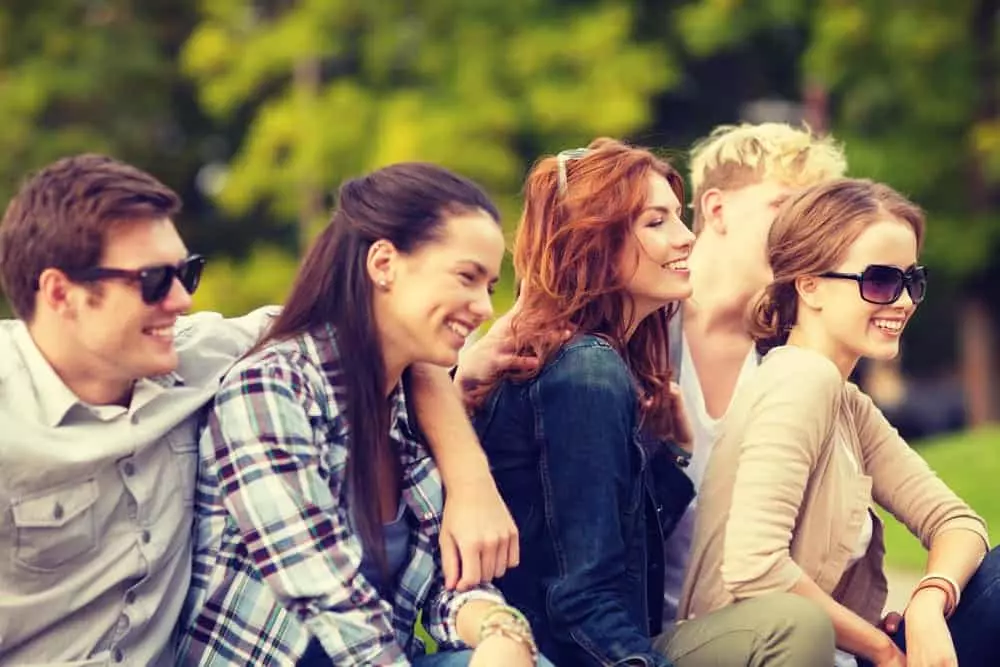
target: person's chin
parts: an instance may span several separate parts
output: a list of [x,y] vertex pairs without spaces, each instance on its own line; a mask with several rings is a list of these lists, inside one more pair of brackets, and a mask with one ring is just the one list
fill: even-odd
[[885,341],[874,343],[867,345],[863,356],[873,360],[882,361],[890,361],[898,356],[900,349],[899,340],[894,341]]
[[455,366],[458,362],[459,352],[449,345],[443,344],[437,345],[420,359],[420,362],[448,368]]
[[672,285],[670,290],[666,292],[664,296],[667,303],[686,300],[693,294],[693,288],[690,281],[686,280],[675,285]]
[[152,355],[146,359],[143,377],[154,377],[167,375],[176,371],[179,364],[179,359],[175,350]]

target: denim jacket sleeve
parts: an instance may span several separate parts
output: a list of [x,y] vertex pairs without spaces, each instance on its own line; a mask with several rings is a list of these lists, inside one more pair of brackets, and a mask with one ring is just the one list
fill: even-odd
[[568,345],[539,377],[533,388],[537,436],[540,443],[547,518],[559,567],[559,578],[546,584],[547,603],[553,626],[566,629],[570,640],[592,657],[595,665],[611,664],[628,657],[645,659],[646,664],[667,667],[671,664],[654,650],[647,630],[630,616],[620,585],[626,574],[626,547],[623,536],[623,514],[640,472],[633,464],[638,452],[633,451],[637,413],[637,396],[630,374],[620,356],[607,345],[594,341]]

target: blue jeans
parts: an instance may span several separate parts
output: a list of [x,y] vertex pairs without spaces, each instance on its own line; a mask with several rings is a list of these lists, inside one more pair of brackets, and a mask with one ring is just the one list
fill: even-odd
[[[462,651],[452,651],[422,656],[417,658],[412,661],[413,667],[466,667],[471,659],[473,651],[469,650]],[[540,656],[536,667],[554,667],[545,657]]]
[[[466,667],[472,656],[472,650],[464,650],[462,651],[449,651],[428,655],[420,656],[411,661],[414,667]],[[297,662],[297,667],[326,667],[332,664],[317,640],[313,637],[305,653]],[[540,656],[536,667],[554,667],[548,660]]]
[[[997,657],[1000,653],[1000,634],[996,631],[1000,618],[1000,547],[995,547],[988,554],[962,592],[960,603],[948,622],[959,665],[963,667],[988,667],[997,664]],[[902,622],[892,640],[905,652],[906,648],[905,626]],[[866,665],[864,661],[859,661],[859,665]]]

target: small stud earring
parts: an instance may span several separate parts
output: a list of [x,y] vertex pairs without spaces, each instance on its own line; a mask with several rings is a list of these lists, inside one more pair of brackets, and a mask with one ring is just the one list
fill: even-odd
[[384,291],[388,289],[388,282],[384,279],[379,279],[377,282],[378,287],[382,290]]

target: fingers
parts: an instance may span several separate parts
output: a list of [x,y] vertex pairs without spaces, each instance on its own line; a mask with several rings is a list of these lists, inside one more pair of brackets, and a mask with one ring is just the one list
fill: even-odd
[[[513,532],[507,543],[507,568],[509,569],[516,568],[520,563],[519,533],[515,525]],[[512,521],[512,526],[514,525]]]
[[457,591],[467,591],[482,582],[480,553],[478,544],[474,544],[470,545],[463,545],[459,547],[459,556],[461,563],[461,578],[457,581]]
[[459,580],[461,572],[460,567],[460,561],[457,546],[450,533],[446,531],[442,531],[439,541],[441,552],[442,569],[445,577],[445,587],[450,590],[454,589]]
[[883,619],[881,624],[882,628],[886,633],[891,635],[896,633],[898,631],[902,617],[898,612],[893,611],[888,613]]
[[678,383],[674,382],[670,382],[668,390],[672,400],[674,428],[674,438],[678,445],[689,449],[693,442],[694,436],[690,421],[685,410],[681,389]]
[[480,574],[481,578],[479,582],[475,582],[475,584],[492,581],[495,577],[498,564],[497,560],[498,552],[498,548],[500,540],[497,536],[494,535],[484,538],[480,546]]
[[499,541],[497,547],[497,558],[496,563],[495,578],[500,578],[510,569],[518,566],[520,557],[519,548],[519,534],[516,525],[511,517],[508,517],[509,523],[506,533]]
[[498,359],[498,363],[500,370],[509,371],[528,371],[537,369],[539,365],[539,361],[536,357],[507,354],[502,356]]

